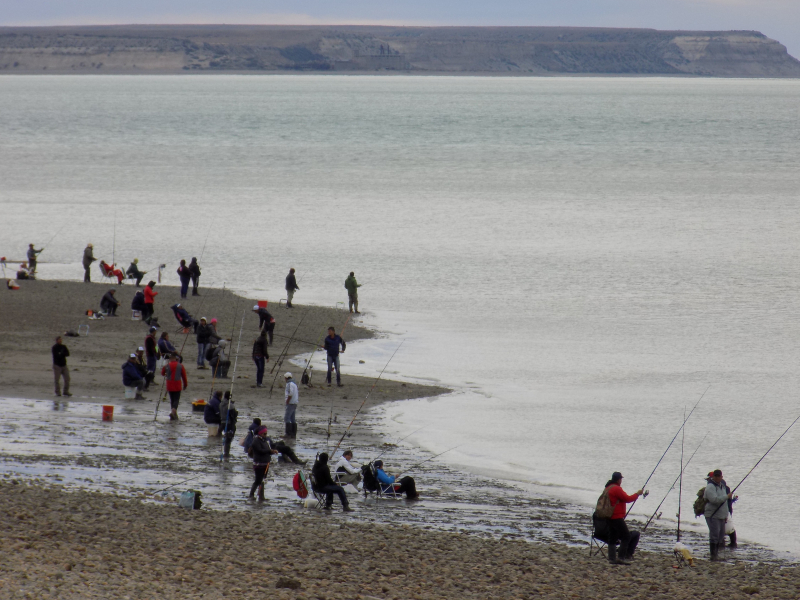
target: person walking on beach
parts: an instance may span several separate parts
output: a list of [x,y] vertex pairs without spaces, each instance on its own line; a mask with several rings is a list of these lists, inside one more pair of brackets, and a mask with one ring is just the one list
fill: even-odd
[[284,374],[286,384],[285,387],[285,413],[284,417],[285,427],[285,437],[296,438],[297,431],[296,414],[296,410],[299,403],[299,392],[298,387],[294,381],[291,371]]
[[143,320],[149,325],[153,317],[155,296],[157,296],[159,292],[154,291],[154,288],[157,282],[150,280],[143,290],[144,296],[144,303],[145,309],[142,315]]
[[358,484],[362,478],[359,470],[351,464],[353,457],[353,451],[348,449],[344,451],[341,457],[335,466],[335,471],[337,474],[337,478],[341,485],[351,484],[358,490]]
[[181,259],[179,268],[177,270],[178,275],[181,282],[180,295],[181,299],[186,299],[188,292],[188,287],[191,281],[191,272],[186,264],[185,259]]
[[344,286],[347,290],[349,303],[349,312],[351,313],[360,314],[358,308],[358,288],[362,286],[358,283],[353,272],[351,272],[345,282]]
[[55,389],[55,396],[62,396],[60,383],[63,377],[64,387],[63,396],[69,397],[73,395],[69,392],[70,377],[66,359],[70,354],[68,349],[63,343],[61,336],[59,336],[55,339],[55,343],[51,349],[53,361],[53,366]]
[[336,373],[337,386],[342,387],[340,369],[340,347],[343,354],[346,348],[346,343],[340,336],[335,333],[334,327],[328,327],[328,334],[324,340],[324,347],[327,353],[327,369],[326,384],[330,387],[332,383],[332,371],[335,367]]
[[718,561],[719,546],[724,545],[725,531],[725,526],[729,513],[728,500],[733,500],[733,493],[726,491],[726,486],[723,480],[722,470],[716,469],[708,482],[704,494],[705,504],[704,516],[709,530],[710,560]]
[[327,453],[321,453],[312,468],[312,475],[314,479],[314,491],[322,494],[326,494],[326,503],[324,507],[327,511],[332,508],[334,493],[338,496],[343,507],[343,512],[351,512],[346,493],[342,486],[335,484],[331,476],[328,461],[329,458]]
[[192,257],[191,261],[188,267],[191,275],[192,289],[192,296],[198,296],[200,295],[198,291],[199,284],[199,280],[201,273],[196,257]]
[[161,375],[165,377],[166,381],[166,387],[170,400],[171,409],[170,416],[170,420],[178,420],[177,411],[181,395],[181,391],[187,389],[188,385],[186,371],[183,365],[178,361],[177,357],[173,356],[168,364],[162,367]]
[[131,353],[127,362],[122,365],[123,377],[123,385],[126,387],[136,388],[136,394],[135,399],[140,400],[144,399],[142,392],[145,380],[139,371],[136,364],[136,353]]
[[[613,513],[609,521],[608,560],[612,564],[629,564],[639,540],[639,531],[629,531],[625,521],[626,509],[626,504],[636,501],[643,493],[641,489],[632,495],[626,494],[621,486],[623,475],[619,472],[614,472],[606,485],[609,502],[613,508]],[[615,546],[619,541],[619,553]]]
[[265,368],[265,363],[269,361],[268,344],[266,335],[266,331],[262,330],[259,335],[255,340],[253,344],[252,357],[256,365],[256,387],[261,389]]
[[294,292],[300,289],[297,284],[294,268],[290,268],[289,274],[287,276],[285,282],[285,287],[287,294],[287,299],[286,308],[293,308],[292,299],[293,301]]
[[32,273],[36,273],[37,263],[37,255],[42,252],[44,248],[37,250],[34,248],[34,244],[29,244],[29,247],[27,251],[27,260],[29,267],[29,271]]
[[141,272],[138,267],[138,258],[134,258],[126,272],[127,277],[132,279],[136,279],[135,286],[139,287],[142,279],[146,273]]
[[91,283],[90,272],[91,263],[97,260],[93,255],[93,244],[89,243],[86,247],[84,251],[82,262],[84,269],[84,282]]
[[250,489],[249,498],[254,500],[256,489],[258,492],[258,501],[265,501],[264,488],[264,481],[268,472],[273,452],[266,440],[267,430],[266,426],[261,426],[257,431],[248,453],[252,456],[254,475],[254,481]]

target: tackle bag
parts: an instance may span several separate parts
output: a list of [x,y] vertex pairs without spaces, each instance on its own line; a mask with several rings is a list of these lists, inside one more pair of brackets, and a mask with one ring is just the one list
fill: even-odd
[[363,481],[363,487],[366,491],[373,492],[377,491],[379,488],[379,483],[375,469],[374,464],[371,462],[362,466],[361,470]]
[[310,384],[309,383],[309,376],[306,370],[304,370],[302,375],[301,378],[301,384],[306,385]]
[[196,490],[187,490],[180,495],[179,505],[181,508],[196,509],[200,509],[202,505],[201,496],[201,492]]
[[210,361],[213,357],[213,353],[215,349],[216,348],[209,345],[205,352],[205,359],[206,361]]
[[609,496],[609,486],[604,489],[597,502],[595,514],[601,519],[610,519],[613,515],[614,509],[617,503],[612,505]]
[[295,475],[292,482],[293,488],[301,499],[304,499],[308,497],[308,490],[301,476],[301,472],[299,470]]
[[697,493],[697,498],[693,504],[693,508],[695,516],[698,517],[704,515],[705,508],[708,503],[704,496],[706,487],[702,487]]

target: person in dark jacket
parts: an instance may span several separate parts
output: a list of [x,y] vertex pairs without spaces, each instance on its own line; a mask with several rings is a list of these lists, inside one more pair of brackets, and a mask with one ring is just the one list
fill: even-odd
[[135,353],[131,353],[129,357],[128,361],[122,365],[123,377],[123,386],[136,388],[136,394],[135,399],[144,399],[142,392],[145,380],[139,371],[136,364],[137,358]]
[[271,346],[273,342],[273,334],[275,326],[275,320],[266,308],[259,307],[258,305],[255,305],[252,310],[257,313],[259,317],[259,329],[267,332],[268,338],[268,342]]
[[257,489],[259,501],[265,501],[264,490],[264,481],[268,472],[273,452],[266,440],[267,428],[262,425],[257,431],[250,448],[250,452],[253,461],[254,481],[250,489],[249,498],[253,499],[255,495]]
[[348,294],[349,308],[350,313],[360,314],[358,307],[358,288],[362,286],[357,281],[353,272],[351,272],[345,282],[344,286],[347,290]]
[[252,444],[257,432],[261,427],[262,423],[260,418],[254,418],[252,423],[248,428],[248,432],[244,440],[241,444],[243,447],[244,452],[249,454],[249,450]]
[[116,311],[120,303],[115,296],[116,289],[111,287],[104,295],[101,300],[100,305],[101,311],[105,312],[108,317],[117,317]]
[[181,283],[180,296],[183,300],[187,298],[188,291],[188,287],[190,283],[191,279],[191,272],[186,264],[185,259],[181,259],[179,268],[177,270]]
[[55,396],[62,396],[60,385],[61,378],[63,378],[64,384],[63,396],[69,397],[72,395],[69,391],[70,378],[66,359],[70,354],[68,349],[63,343],[62,339],[59,335],[54,342],[56,342],[51,349],[53,361],[53,365],[55,389]]
[[131,303],[131,309],[134,311],[140,311],[143,315],[146,309],[144,301],[144,293],[140,290],[135,292],[134,296]]
[[414,479],[409,476],[403,477],[398,481],[396,477],[388,475],[384,469],[383,461],[377,459],[374,464],[378,481],[382,485],[384,493],[393,491],[399,494],[405,493],[408,500],[418,499],[419,495],[416,490]]
[[279,460],[286,462],[291,462],[295,464],[305,464],[308,462],[298,458],[291,447],[287,445],[281,440],[275,440],[268,436],[267,440],[270,446],[275,451],[272,453],[279,453],[280,455]]
[[204,422],[208,425],[220,424],[220,406],[222,399],[222,390],[216,390],[207,404],[204,410]]
[[140,286],[142,278],[144,277],[145,273],[140,271],[138,267],[138,258],[134,258],[132,262],[126,271],[127,276],[132,279],[136,279],[136,287]]
[[297,284],[294,268],[290,268],[289,274],[287,275],[285,283],[285,287],[287,294],[287,299],[286,308],[293,308],[292,302],[293,298],[294,292],[300,289]]
[[208,325],[206,317],[202,317],[196,331],[196,337],[198,349],[197,366],[198,369],[207,369],[205,362],[205,356],[210,344],[214,343],[215,344],[221,340],[212,326]]
[[231,362],[228,358],[225,351],[227,347],[227,341],[223,339],[219,341],[218,345],[214,350],[209,363],[212,369],[213,378],[220,379],[228,378],[228,372]]
[[35,274],[37,266],[37,255],[42,252],[44,248],[37,250],[34,248],[34,244],[29,244],[29,248],[27,251],[27,256],[29,268],[30,272]]
[[224,436],[223,443],[223,453],[224,457],[228,457],[230,453],[230,447],[236,431],[236,426],[238,418],[238,412],[234,405],[234,401],[230,391],[225,391],[223,399],[220,403],[220,422],[218,436]]
[[182,357],[173,344],[169,341],[169,332],[163,331],[158,342],[158,348],[162,356],[166,358],[168,356],[177,356],[180,362],[182,363]]
[[343,507],[343,511],[348,512],[353,509],[350,509],[346,493],[342,487],[334,483],[330,473],[330,468],[328,464],[328,453],[321,453],[312,468],[313,483],[315,492],[326,494],[326,502],[325,509],[331,509],[333,502],[333,495],[336,494],[339,498]]
[[183,328],[192,328],[196,334],[197,322],[180,303],[178,303],[170,307],[176,319]]
[[268,344],[266,336],[266,332],[262,330],[259,336],[255,340],[253,344],[252,357],[256,365],[257,375],[256,373],[257,383],[257,387],[261,389],[265,368],[265,363],[269,361]]
[[192,296],[198,296],[200,295],[198,291],[199,283],[199,279],[201,272],[196,257],[192,257],[191,261],[188,267],[191,275],[192,289]]
[[89,243],[84,251],[82,262],[85,271],[84,276],[84,282],[91,283],[90,272],[91,263],[97,260],[93,255],[93,244]]
[[327,364],[328,366],[326,380],[328,386],[331,386],[332,380],[332,371],[335,367],[336,373],[337,386],[342,387],[340,369],[340,360],[339,355],[341,346],[341,353],[344,353],[346,349],[346,343],[340,336],[336,334],[334,327],[329,327],[327,336],[324,341],[324,347],[327,353]]
[[146,368],[151,382],[154,379],[157,361],[160,356],[160,354],[155,336],[157,329],[155,326],[150,327],[149,332],[145,339]]
[[142,376],[145,380],[143,391],[148,391],[150,380],[148,376],[144,354],[144,347],[139,347],[134,353],[136,357],[136,365],[137,369]]

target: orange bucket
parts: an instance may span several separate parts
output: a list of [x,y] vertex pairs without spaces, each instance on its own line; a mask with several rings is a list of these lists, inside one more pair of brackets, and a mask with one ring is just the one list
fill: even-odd
[[110,405],[102,405],[102,421],[113,421],[113,416],[114,406]]
[[257,300],[257,304],[260,308],[264,308],[266,309],[268,305],[268,301],[266,300],[259,300],[258,302]]

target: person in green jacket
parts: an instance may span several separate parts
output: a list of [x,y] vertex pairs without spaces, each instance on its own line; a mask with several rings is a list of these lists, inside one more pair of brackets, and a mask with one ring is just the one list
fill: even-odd
[[348,290],[349,308],[350,313],[360,314],[358,308],[358,294],[357,289],[362,286],[357,283],[354,272],[350,272],[349,276],[346,280],[344,286]]

